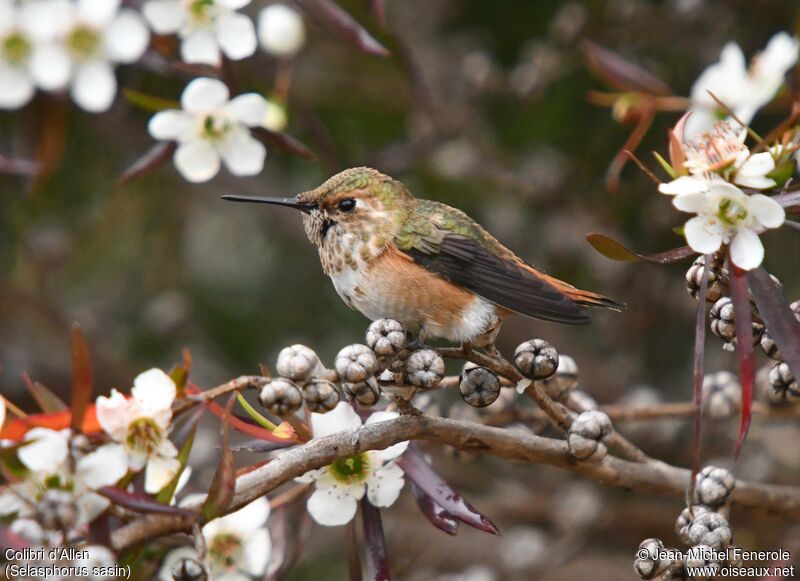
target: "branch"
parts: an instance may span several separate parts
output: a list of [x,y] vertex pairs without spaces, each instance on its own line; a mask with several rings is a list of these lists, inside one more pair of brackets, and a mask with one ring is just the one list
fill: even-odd
[[[661,462],[637,463],[608,456],[599,463],[579,462],[570,455],[564,441],[469,422],[421,416],[402,416],[396,419],[377,423],[346,431],[300,445],[283,452],[267,464],[237,478],[234,497],[227,510],[232,512],[308,471],[328,465],[336,459],[370,450],[381,449],[405,440],[422,439],[450,445],[459,449],[486,452],[503,458],[557,466],[597,481],[652,495],[684,497],[690,478],[690,471]],[[779,514],[786,518],[800,518],[800,488],[738,481],[731,497],[732,504]],[[195,521],[191,518],[168,515],[149,515],[122,526],[111,534],[113,549],[120,551],[163,535],[190,530]],[[198,508],[205,498],[198,498],[195,502],[187,504],[186,508]]]

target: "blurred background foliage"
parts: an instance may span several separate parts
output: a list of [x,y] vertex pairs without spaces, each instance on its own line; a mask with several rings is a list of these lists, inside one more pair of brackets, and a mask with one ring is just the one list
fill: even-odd
[[[498,345],[507,355],[522,340],[539,335],[578,360],[582,388],[601,402],[689,400],[695,303],[684,289],[685,264],[666,266],[615,263],[595,253],[583,238],[591,231],[602,231],[641,251],[653,252],[684,244],[672,230],[682,219],[643,173],[629,163],[617,193],[605,190],[605,170],[632,128],[613,121],[610,111],[587,103],[586,92],[605,88],[585,68],[578,44],[585,37],[618,52],[664,79],[677,95],[687,95],[695,78],[731,39],[752,56],[778,30],[797,30],[798,9],[795,1],[641,0],[516,2],[509,0],[388,0],[387,31],[381,31],[363,0],[341,2],[393,52],[389,60],[359,53],[311,26],[307,48],[293,61],[288,100],[289,132],[317,152],[317,160],[304,160],[273,147],[261,176],[241,180],[222,173],[205,185],[189,185],[167,164],[128,185],[117,185],[118,176],[153,144],[145,129],[150,115],[119,98],[110,113],[94,116],[67,106],[64,157],[45,181],[0,174],[0,383],[3,393],[25,405],[22,371],[63,393],[69,385],[69,323],[78,320],[91,341],[100,389],[128,387],[137,372],[153,366],[169,368],[185,346],[194,354],[193,381],[206,388],[273,363],[279,348],[298,341],[313,347],[327,364],[344,344],[361,341],[367,320],[340,302],[304,235],[299,217],[288,210],[226,204],[220,194],[292,195],[313,188],[337,170],[369,164],[405,182],[416,195],[463,208],[521,256],[554,275],[628,304],[623,313],[598,312],[589,327],[571,328],[519,318],[506,323]],[[494,459],[469,464],[439,456],[445,474],[508,534],[492,540],[467,530],[454,540],[430,528],[411,507],[410,493],[385,519],[393,565],[398,577],[423,579],[460,571],[461,578],[553,578],[628,578],[635,548],[645,536],[669,538],[681,502],[634,498],[541,467],[511,466]],[[756,420],[735,473],[751,479],[796,482],[800,471],[797,427]],[[20,113],[0,113],[0,152],[9,157],[32,158],[51,125],[56,104],[41,97]],[[661,422],[627,428],[645,449],[672,463],[689,464],[689,421]],[[797,233],[785,229],[765,235],[766,267],[782,279],[788,300],[800,297]],[[316,561],[304,559],[295,578],[335,578],[346,570],[340,530],[314,531]],[[119,71],[121,85],[176,100],[188,79],[127,66]],[[779,546],[787,531],[782,524],[746,514],[733,516],[737,544]],[[270,94],[279,70],[264,55],[233,65],[243,89]],[[730,460],[736,426],[734,419],[707,428],[705,457]],[[660,114],[638,152],[654,168],[650,150],[666,150],[666,130],[679,115]],[[707,369],[735,369],[735,359],[713,335],[709,341]],[[770,129],[785,115],[787,99],[759,113],[754,129]]]

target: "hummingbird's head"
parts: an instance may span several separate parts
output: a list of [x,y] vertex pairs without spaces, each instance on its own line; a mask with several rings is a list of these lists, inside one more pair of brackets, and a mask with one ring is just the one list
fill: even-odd
[[416,200],[403,184],[371,168],[360,167],[345,170],[331,177],[317,188],[300,194],[293,198],[262,198],[235,196],[222,196],[228,200],[260,202],[291,207],[302,211],[305,230],[310,241],[319,247],[325,247],[341,245],[355,246],[359,243],[366,243],[375,246],[374,250],[382,250],[402,224]]

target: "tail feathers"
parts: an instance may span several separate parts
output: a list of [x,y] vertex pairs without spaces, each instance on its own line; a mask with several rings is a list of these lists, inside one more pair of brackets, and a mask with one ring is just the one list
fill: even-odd
[[571,285],[558,279],[545,274],[533,268],[531,269],[536,275],[583,307],[589,307],[602,308],[621,311],[625,305],[597,293],[578,289]]

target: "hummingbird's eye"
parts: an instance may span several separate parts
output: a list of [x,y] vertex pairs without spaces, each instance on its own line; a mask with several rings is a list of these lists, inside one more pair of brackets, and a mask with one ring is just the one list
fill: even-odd
[[343,212],[351,212],[355,209],[356,205],[356,200],[352,198],[347,198],[340,201],[338,205],[338,209]]

